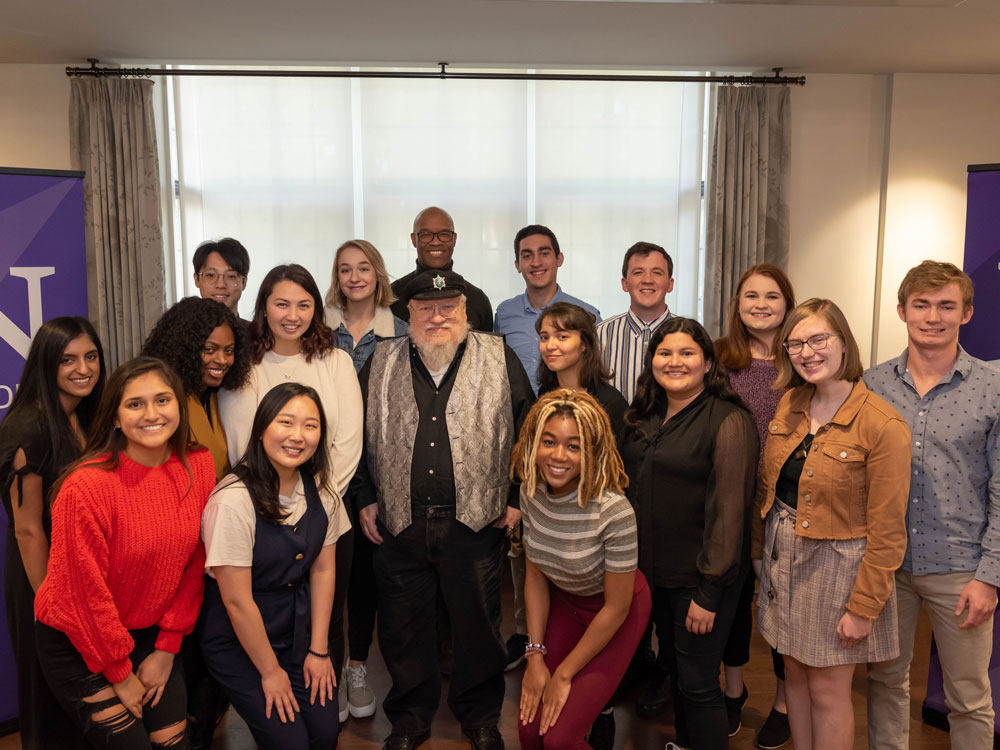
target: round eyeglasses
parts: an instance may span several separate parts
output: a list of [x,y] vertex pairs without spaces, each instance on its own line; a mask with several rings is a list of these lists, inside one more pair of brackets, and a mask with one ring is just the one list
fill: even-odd
[[782,343],[789,355],[796,355],[802,352],[804,345],[808,345],[812,351],[821,351],[827,347],[829,339],[838,335],[833,333],[822,333],[811,336],[804,340],[799,340],[789,339]]
[[232,287],[238,286],[243,276],[235,271],[229,271],[222,273],[212,270],[208,270],[199,273],[198,275],[201,280],[210,284],[215,284],[221,275],[225,284]]

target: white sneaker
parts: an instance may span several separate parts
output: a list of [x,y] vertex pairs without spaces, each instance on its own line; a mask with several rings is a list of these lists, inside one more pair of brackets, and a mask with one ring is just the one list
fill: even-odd
[[687,748],[685,748],[673,742],[667,742],[665,746],[665,750],[690,750]]
[[348,698],[349,693],[347,683],[347,664],[345,663],[340,678],[338,688],[338,697],[339,719],[341,724],[347,721],[349,715]]
[[361,664],[354,668],[345,663],[344,674],[344,682],[346,683],[348,696],[347,707],[351,716],[357,718],[365,718],[373,715],[376,710],[376,698],[373,692],[367,685],[367,673],[365,664]]

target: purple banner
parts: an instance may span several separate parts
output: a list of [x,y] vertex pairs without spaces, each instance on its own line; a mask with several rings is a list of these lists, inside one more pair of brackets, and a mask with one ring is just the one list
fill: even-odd
[[[963,269],[972,279],[975,287],[974,312],[971,321],[960,329],[960,343],[973,356],[989,361],[1000,360],[1000,327],[996,324],[1000,317],[1000,164],[974,165],[968,167],[966,239]],[[949,710],[945,701],[942,672],[936,645],[932,637],[927,690],[922,713],[925,720],[947,730],[946,718]],[[993,649],[989,669],[994,705],[1000,706],[1000,614],[995,614],[993,622]],[[994,721],[995,732],[1000,733],[1000,711]]]
[[[44,321],[58,316],[87,314],[83,188],[83,173],[0,168],[0,420],[4,416],[16,391],[32,337]],[[11,650],[4,603],[0,599],[0,724],[17,717],[15,666]],[[0,562],[4,559],[7,533],[0,533]],[[0,508],[0,521],[4,530],[8,524],[5,513]]]
[[1000,292],[1000,164],[970,166],[968,176],[967,215],[964,269],[973,280],[975,288],[974,318],[960,330],[960,343],[972,355],[988,361],[1000,360]]

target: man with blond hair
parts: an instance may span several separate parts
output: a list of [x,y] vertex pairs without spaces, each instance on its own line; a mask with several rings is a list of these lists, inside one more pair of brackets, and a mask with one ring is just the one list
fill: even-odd
[[912,434],[911,480],[907,516],[908,545],[903,564],[896,574],[901,654],[894,660],[868,665],[869,746],[874,750],[908,748],[910,715],[909,672],[917,620],[921,606],[926,604],[941,662],[953,749],[987,750],[993,747],[994,715],[988,671],[992,647],[992,626],[1000,574],[1000,370],[968,354],[958,343],[960,329],[973,315],[973,286],[970,278],[953,264],[926,260],[907,273],[899,289],[897,312],[907,328],[908,345],[899,357],[867,370],[864,379],[869,389],[885,398],[908,421]]

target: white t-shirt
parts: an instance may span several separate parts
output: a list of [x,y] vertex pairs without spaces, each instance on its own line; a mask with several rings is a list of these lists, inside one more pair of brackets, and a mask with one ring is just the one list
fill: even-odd
[[[243,482],[230,474],[223,478],[208,500],[202,516],[202,537],[206,550],[206,571],[213,576],[211,567],[222,566],[252,567],[257,517],[250,495]],[[324,546],[334,544],[351,526],[343,502],[336,496],[320,491],[320,498],[327,515],[328,523]],[[308,508],[301,478],[291,498],[279,494],[279,501],[283,510],[291,512],[281,523],[291,525],[300,520]]]

